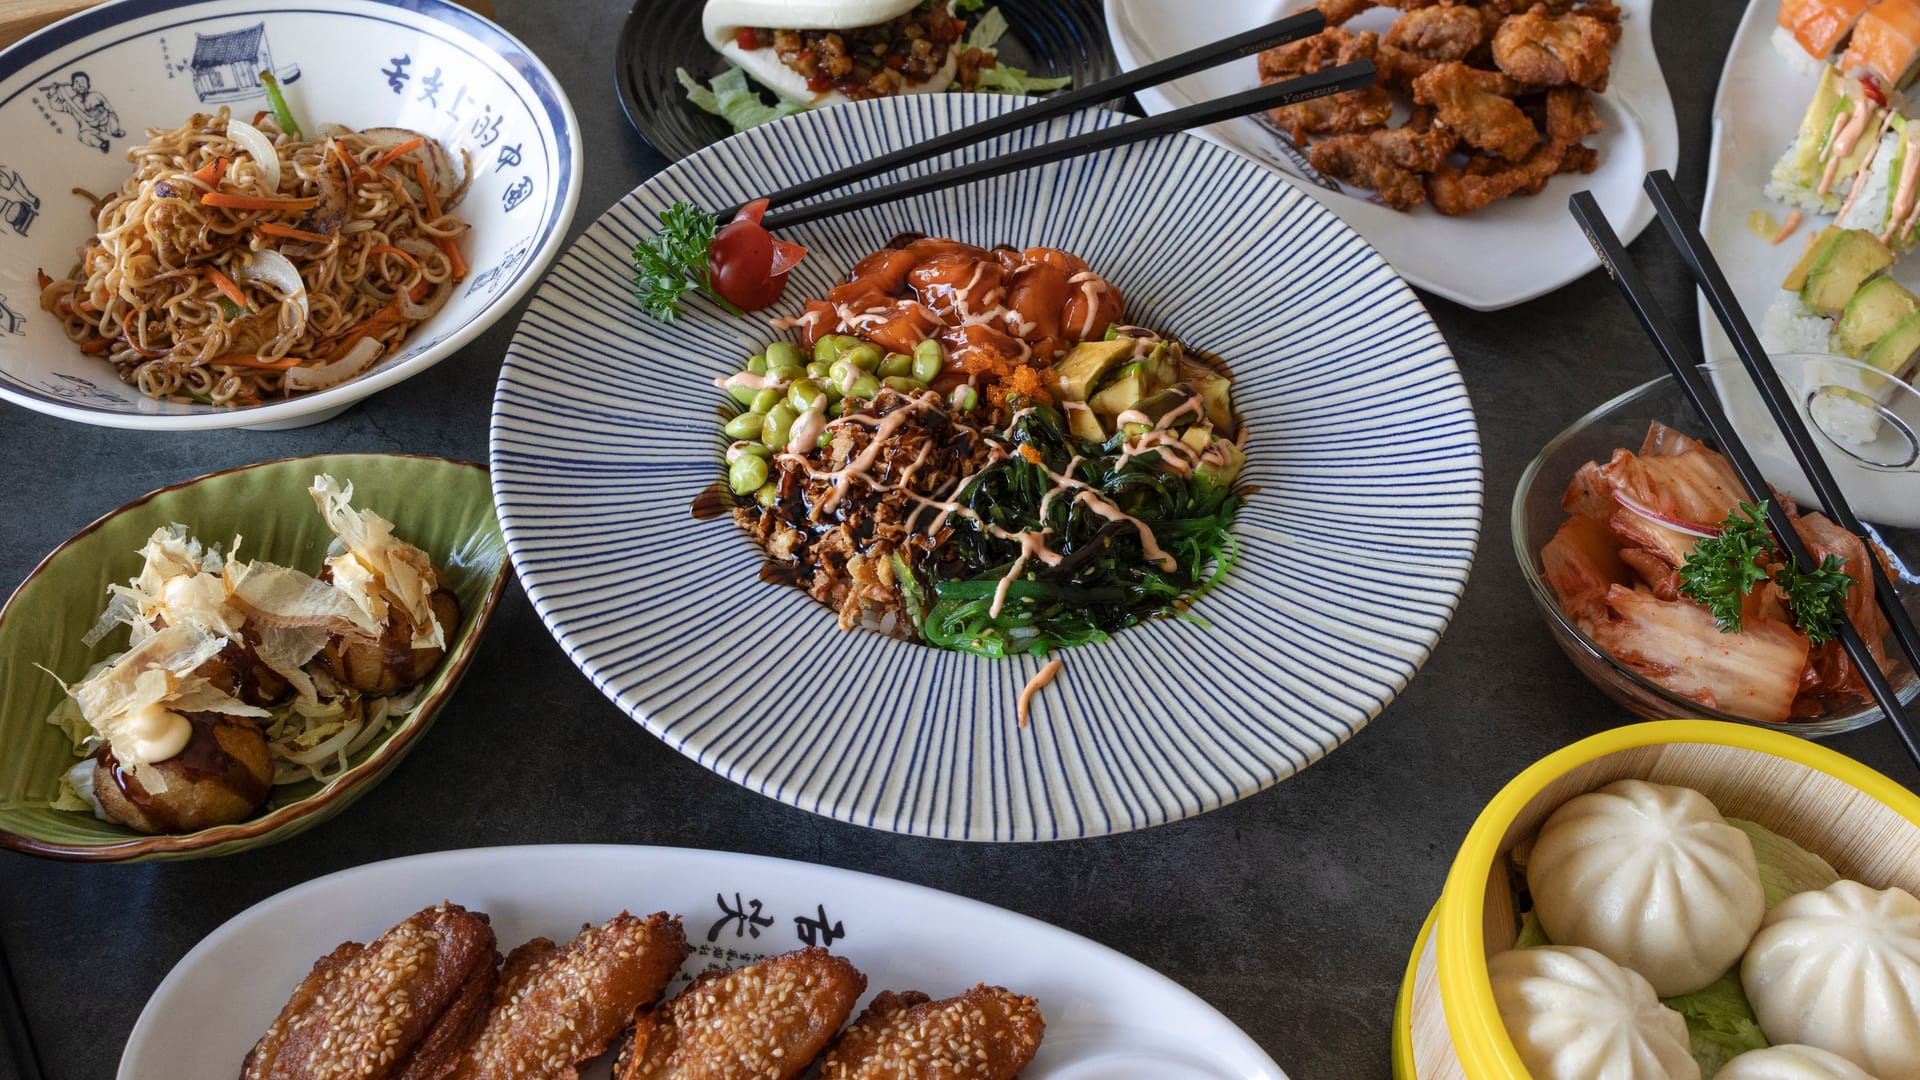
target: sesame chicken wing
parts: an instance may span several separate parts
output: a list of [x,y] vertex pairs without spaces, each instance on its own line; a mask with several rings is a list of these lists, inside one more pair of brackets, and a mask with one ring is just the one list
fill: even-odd
[[1396,19],[1382,40],[1384,44],[1427,60],[1442,62],[1465,60],[1472,51],[1482,43],[1486,35],[1480,13],[1473,8],[1448,4],[1407,12]]
[[1610,68],[1610,49],[1618,33],[1618,26],[1581,14],[1552,15],[1540,4],[1524,13],[1503,20],[1493,38],[1493,57],[1500,70],[1519,81],[1536,86],[1572,85],[1604,91]]
[[578,1065],[601,1055],[641,1008],[656,1002],[689,952],[679,919],[660,912],[642,919],[625,912],[601,926],[589,926],[564,946],[539,937],[515,949],[508,957],[485,1024],[452,1073],[453,1080],[576,1080]]
[[1466,144],[1511,160],[1525,158],[1540,141],[1540,131],[1510,97],[1526,89],[1501,73],[1478,70],[1457,61],[1438,65],[1414,81],[1414,95],[1417,103],[1434,107],[1437,122],[1455,131]]
[[446,1075],[482,1020],[495,981],[496,939],[485,915],[445,903],[414,914],[364,947],[349,941],[318,961],[242,1064],[241,1080],[438,1080]]
[[836,1041],[822,1064],[821,1080],[1013,1080],[1034,1057],[1044,1032],[1044,1021],[1035,1001],[1002,988],[979,985],[958,996],[934,1002],[921,992],[882,992]]
[[867,981],[851,963],[818,947],[798,950],[743,968],[701,976],[671,1001],[639,1016],[614,1068],[615,1080],[792,1080],[805,1072],[845,1022]]

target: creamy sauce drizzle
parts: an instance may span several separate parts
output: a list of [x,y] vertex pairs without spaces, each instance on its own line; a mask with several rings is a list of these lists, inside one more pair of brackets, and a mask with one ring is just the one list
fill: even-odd
[[1851,107],[1845,110],[1846,121],[1837,131],[1827,147],[1823,148],[1823,156],[1827,161],[1817,193],[1824,196],[1830,192],[1840,163],[1851,154],[1871,121],[1875,109],[1862,98],[1854,98],[1850,89],[1849,94]]
[[1063,661],[1059,658],[1054,658],[1040,668],[1025,686],[1018,697],[1017,708],[1019,726],[1023,727],[1027,725],[1031,699],[1038,691],[1051,683],[1063,666]]
[[1920,207],[1916,200],[1916,188],[1920,183],[1920,133],[1912,123],[1905,128],[1905,151],[1900,178],[1887,221],[1887,232],[1880,238],[1883,243],[1889,243],[1894,236],[1903,234],[1913,229],[1916,212]]
[[1798,228],[1802,220],[1802,213],[1797,210],[1791,210],[1786,216],[1779,230],[1772,236],[1770,243],[1774,245],[1780,244]]

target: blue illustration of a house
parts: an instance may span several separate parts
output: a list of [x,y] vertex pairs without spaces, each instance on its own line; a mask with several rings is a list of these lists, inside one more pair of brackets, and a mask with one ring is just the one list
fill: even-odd
[[245,28],[211,35],[195,34],[195,48],[189,65],[196,97],[203,103],[219,103],[266,95],[258,77],[262,71],[272,71],[282,84],[296,82],[301,74],[297,63],[282,69],[274,66],[263,23]]

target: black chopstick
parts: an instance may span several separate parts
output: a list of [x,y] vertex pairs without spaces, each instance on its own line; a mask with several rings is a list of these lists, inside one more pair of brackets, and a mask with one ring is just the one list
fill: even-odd
[[1020,151],[830,199],[768,214],[761,223],[770,230],[798,224],[1119,146],[1279,106],[1288,105],[1374,85],[1378,74],[1372,62],[1362,60],[1156,116],[1094,131]]
[[[1707,426],[1754,502],[1765,504],[1767,520],[1778,542],[1801,570],[1810,572],[1818,566],[1780,503],[1773,497],[1764,475],[1736,433],[1699,370],[1700,359],[1692,352],[1688,339],[1677,332],[1660,307],[1589,191],[1573,195],[1569,206],[1605,268],[1633,310],[1672,373]],[[1838,633],[1844,648],[1915,763],[1920,765],[1920,748],[1906,724],[1898,696],[1874,660],[1857,628],[1843,613]]]
[[[1830,518],[1860,539],[1871,552],[1875,541],[1851,508],[1799,414],[1791,394],[1774,367],[1696,226],[1692,223],[1670,174],[1662,169],[1649,174],[1644,184],[1661,222],[1683,256],[1780,430]],[[1912,669],[1920,675],[1920,636],[1894,590],[1878,558],[1869,558],[1877,599]]]
[[[1277,21],[1089,85],[1059,92],[1033,104],[777,191],[767,196],[770,208],[776,208],[1058,116],[1126,96],[1134,92],[1319,33],[1326,28],[1325,16],[1318,9],[1309,9]],[[734,216],[738,207],[717,216],[723,222]]]
[[45,1073],[41,1065],[7,956],[3,940],[0,940],[0,1040],[7,1048],[7,1057],[0,1061],[10,1060],[20,1080],[44,1080]]

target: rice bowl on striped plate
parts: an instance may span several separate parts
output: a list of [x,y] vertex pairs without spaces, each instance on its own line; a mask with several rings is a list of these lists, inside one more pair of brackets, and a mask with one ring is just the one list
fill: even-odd
[[[774,308],[744,319],[697,299],[672,324],[653,321],[634,303],[632,252],[676,201],[717,209],[1020,105],[1019,99],[947,94],[869,102],[785,119],[711,147],[644,183],[585,233],[540,290],[512,343],[496,396],[491,438],[495,494],[514,561],[538,612],[570,656],[609,698],[673,747],[740,784],[808,810],[880,829],[959,839],[1040,840],[1123,832],[1188,817],[1264,789],[1320,758],[1377,715],[1410,680],[1451,618],[1477,543],[1482,484],[1477,429],[1456,367],[1417,297],[1363,241],[1284,179],[1197,138],[1169,137],[781,230],[809,250]],[[1045,656],[1013,647],[1001,658],[936,648],[843,622],[802,591],[762,576],[766,557],[732,521],[689,513],[697,499],[732,484],[743,509],[755,487],[729,475],[728,449],[748,438],[717,423],[751,411],[749,398],[715,387],[767,363],[810,297],[826,297],[906,232],[951,239],[980,253],[999,245],[1073,253],[1125,298],[1122,319],[1224,360],[1245,434],[1231,566],[1179,619],[1154,617]],[[1125,121],[1095,109],[955,153],[953,165]],[[756,484],[808,450],[804,439],[782,452],[764,443]],[[961,387],[899,375],[898,395],[928,401]],[[1065,665],[1020,719],[1020,693],[1054,659]],[[1105,415],[1102,436],[1121,441],[1127,418]],[[1087,320],[1076,341],[1103,339]]]

